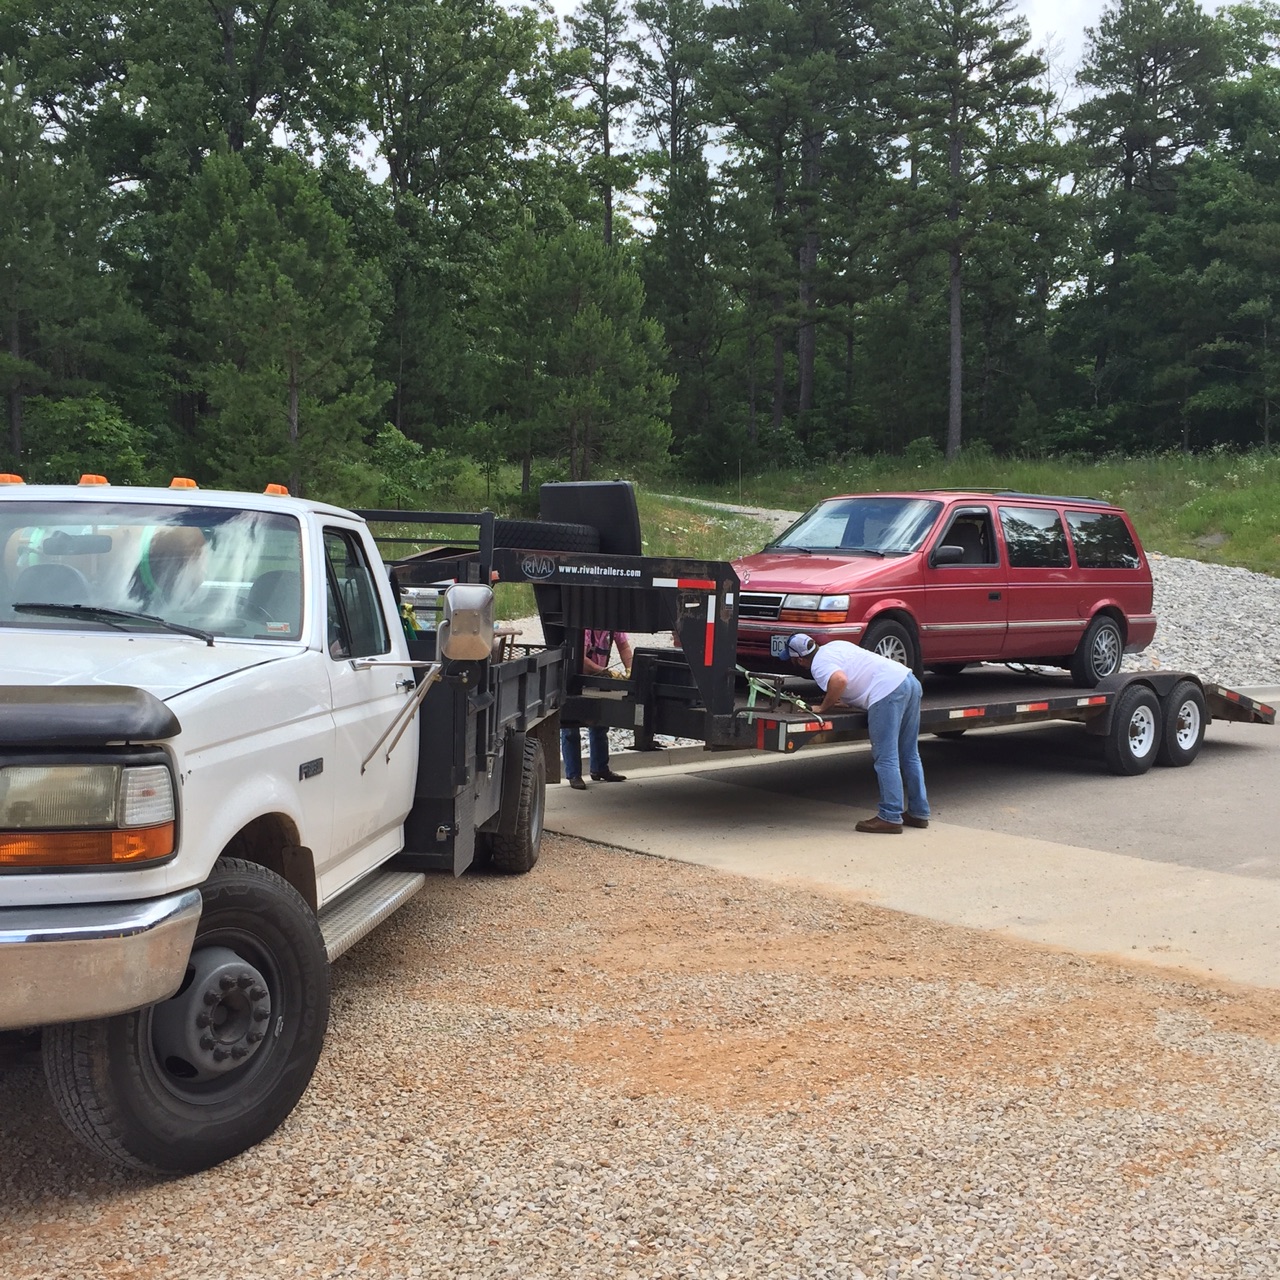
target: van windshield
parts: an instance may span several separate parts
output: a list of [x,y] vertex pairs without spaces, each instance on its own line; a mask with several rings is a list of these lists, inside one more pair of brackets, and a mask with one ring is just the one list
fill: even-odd
[[941,501],[923,498],[859,496],[828,499],[820,503],[765,548],[769,551],[782,550],[824,551],[839,554],[871,554],[890,555],[905,554],[919,549],[938,517],[943,505]]
[[[144,618],[94,616],[94,610],[149,616],[220,637],[295,640],[302,634],[301,537],[298,519],[288,514],[214,507],[33,500],[0,503],[0,626],[58,629],[88,625],[154,629]],[[34,606],[54,606],[43,614]]]

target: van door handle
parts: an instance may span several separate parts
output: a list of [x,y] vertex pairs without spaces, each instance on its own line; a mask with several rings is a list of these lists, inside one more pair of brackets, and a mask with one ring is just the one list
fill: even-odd
[[991,601],[1000,601],[1002,593],[998,591],[988,592],[988,599]]

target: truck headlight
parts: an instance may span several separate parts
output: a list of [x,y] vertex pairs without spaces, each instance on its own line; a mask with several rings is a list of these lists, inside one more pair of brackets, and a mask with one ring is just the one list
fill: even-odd
[[164,765],[14,765],[0,768],[0,868],[25,869],[147,863],[170,856],[175,850],[175,803],[171,772]]

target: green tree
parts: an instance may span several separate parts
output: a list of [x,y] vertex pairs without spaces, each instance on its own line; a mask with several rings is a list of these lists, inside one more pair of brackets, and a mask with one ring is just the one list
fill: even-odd
[[231,153],[208,158],[187,205],[185,236],[195,247],[191,255],[192,347],[202,359],[198,377],[211,409],[204,424],[208,463],[219,484],[256,488],[272,475],[286,475],[292,493],[318,493],[333,485],[342,468],[364,455],[366,430],[384,405],[388,389],[371,375],[374,330],[369,307],[378,286],[374,271],[358,262],[347,241],[346,226],[321,194],[315,172],[289,153],[280,153],[256,179],[243,159]]

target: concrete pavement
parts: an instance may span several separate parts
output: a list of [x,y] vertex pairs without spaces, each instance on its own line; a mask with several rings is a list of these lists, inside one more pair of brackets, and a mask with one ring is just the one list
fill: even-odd
[[[788,757],[760,753],[711,754],[695,748],[614,757],[613,765],[630,778],[625,784],[591,784],[584,794],[562,786],[548,788],[547,829],[626,849],[767,879],[820,884],[901,911],[1083,952],[1185,969],[1218,979],[1280,988],[1280,727],[1213,723],[1200,756],[1188,769],[1157,769],[1139,778],[1117,778],[1104,771],[1098,744],[1072,725],[977,732],[958,742],[927,739],[921,743],[935,816],[929,829],[885,837],[856,834],[852,823],[874,810],[876,790],[866,746],[819,748]],[[1280,689],[1250,691],[1274,704]]]

